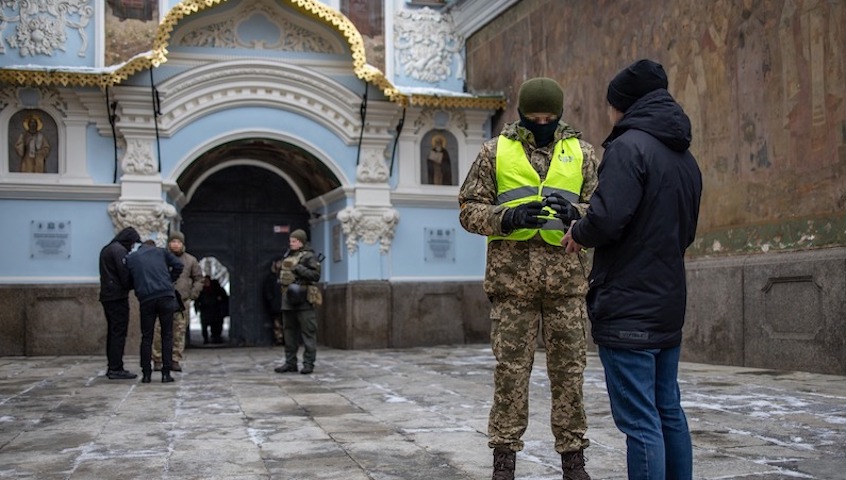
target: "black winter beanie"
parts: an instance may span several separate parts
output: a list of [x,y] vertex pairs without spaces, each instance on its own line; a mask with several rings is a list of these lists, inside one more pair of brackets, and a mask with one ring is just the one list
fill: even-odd
[[640,98],[652,91],[659,89],[668,89],[668,79],[662,65],[651,60],[641,59],[619,72],[609,83],[607,94],[607,100],[610,105],[621,112],[625,112]]

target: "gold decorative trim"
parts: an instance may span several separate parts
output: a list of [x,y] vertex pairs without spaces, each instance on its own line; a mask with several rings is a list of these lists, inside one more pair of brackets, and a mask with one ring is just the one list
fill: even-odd
[[[182,0],[169,11],[159,26],[152,50],[146,54],[134,57],[116,69],[103,72],[80,72],[62,71],[60,67],[46,70],[0,69],[0,82],[20,86],[42,86],[53,85],[86,87],[95,86],[102,88],[119,84],[138,72],[159,66],[167,61],[168,47],[171,35],[177,24],[185,17],[224,3],[229,0]],[[357,77],[379,88],[388,99],[403,106],[422,106],[446,108],[464,108],[505,109],[505,98],[487,97],[446,97],[430,95],[402,94],[386,77],[384,73],[366,62],[364,43],[360,33],[348,18],[336,10],[314,0],[286,0],[288,4],[305,15],[335,28],[347,41],[352,52],[353,70]]]

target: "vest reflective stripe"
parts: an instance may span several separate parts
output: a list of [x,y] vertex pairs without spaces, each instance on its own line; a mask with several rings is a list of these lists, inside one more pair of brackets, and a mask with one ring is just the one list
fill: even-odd
[[[513,207],[533,201],[540,200],[554,192],[558,193],[575,204],[579,198],[583,181],[582,171],[583,155],[578,139],[574,137],[559,141],[555,146],[546,179],[542,182],[526,156],[523,146],[519,141],[509,139],[501,135],[498,139],[496,161],[497,191],[497,204]],[[554,212],[547,207],[548,212],[547,221],[540,229],[517,229],[506,236],[489,236],[488,241],[503,239],[519,241],[529,240],[539,233],[545,242],[559,247],[566,228],[561,221],[552,216]]]
[[[513,200],[519,199],[528,196],[534,195],[538,190],[534,187],[519,187],[509,191],[498,195],[497,200],[497,204],[503,204]],[[554,192],[557,193],[572,203],[578,202],[579,196],[578,194],[561,189],[547,186],[544,186],[541,192],[541,196],[544,197],[548,196]]]

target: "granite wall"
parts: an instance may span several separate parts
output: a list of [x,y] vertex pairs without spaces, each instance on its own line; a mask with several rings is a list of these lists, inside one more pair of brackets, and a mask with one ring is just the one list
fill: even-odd
[[[766,256],[748,255],[691,261],[688,266],[689,301],[683,352],[685,361],[789,370],[799,370],[846,375],[846,290],[846,249],[840,248]],[[318,309],[318,336],[320,344],[342,349],[377,349],[453,344],[485,344],[490,340],[489,305],[480,282],[403,283],[367,281],[326,287],[323,306]],[[35,355],[103,355],[105,369],[105,320],[97,297],[98,285],[46,287],[30,286],[0,286],[0,356]],[[137,302],[133,298],[126,354],[137,358],[139,335]]]
[[[323,304],[318,310],[319,327],[318,336],[320,344],[343,349],[396,348],[447,344],[486,343],[489,337],[488,302],[479,283],[466,282],[412,283],[392,283],[384,281],[363,281],[325,287]],[[105,367],[106,322],[98,299],[99,285],[38,286],[28,285],[0,285],[0,356],[33,355],[103,355]],[[140,341],[137,300],[130,294],[130,323],[126,354],[138,356]]]
[[[98,300],[99,284],[81,285],[0,285],[0,356],[17,355],[91,355],[102,354],[105,368],[106,322],[102,307]],[[125,352],[131,355],[138,355],[140,344],[140,330],[137,300],[130,294],[130,322]]]
[[418,283],[412,282],[362,281],[343,285],[333,285],[326,288],[324,305],[320,313],[318,334],[322,343],[332,347],[347,349],[376,348],[402,348],[407,347],[488,342],[490,333],[488,313],[489,303],[481,287],[481,283],[465,282]]

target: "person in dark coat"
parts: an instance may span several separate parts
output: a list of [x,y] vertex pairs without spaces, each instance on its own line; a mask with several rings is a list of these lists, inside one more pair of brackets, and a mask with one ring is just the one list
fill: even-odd
[[101,250],[99,258],[100,289],[99,300],[103,307],[107,323],[107,336],[106,341],[107,367],[106,376],[110,379],[133,379],[138,376],[124,369],[123,358],[129,321],[129,306],[128,297],[131,286],[130,274],[123,261],[134,244],[140,242],[140,237],[137,231],[132,227],[127,227],[122,230],[105,246]]
[[[223,343],[222,336],[222,330],[224,319],[228,314],[229,299],[226,290],[222,287],[217,279],[213,279],[208,275],[204,277],[203,288],[195,302],[195,308],[200,317],[203,340],[204,345],[210,343],[217,344]],[[211,341],[209,337],[211,334]]]
[[680,392],[677,378],[686,303],[685,251],[695,239],[702,187],[701,171],[689,149],[691,142],[691,124],[683,109],[668,92],[668,80],[662,65],[650,60],[640,60],[618,73],[610,83],[607,96],[614,126],[604,143],[605,151],[599,169],[599,183],[585,216],[574,222],[562,242],[570,254],[584,247],[595,247],[594,264],[590,275],[587,305],[593,335],[604,369],[613,417],[617,426],[627,437],[628,479],[661,479],[688,480],[692,478],[692,446],[686,418],[680,403]]
[[175,381],[171,375],[173,346],[173,315],[177,308],[175,284],[184,267],[182,262],[168,250],[156,247],[152,240],[147,240],[136,250],[127,255],[125,262],[131,276],[134,289],[140,305],[140,321],[141,335],[140,360],[142,371],[142,383],[150,383],[152,370],[152,347],[155,324],[157,317],[160,323],[162,340],[162,383],[169,383]]

